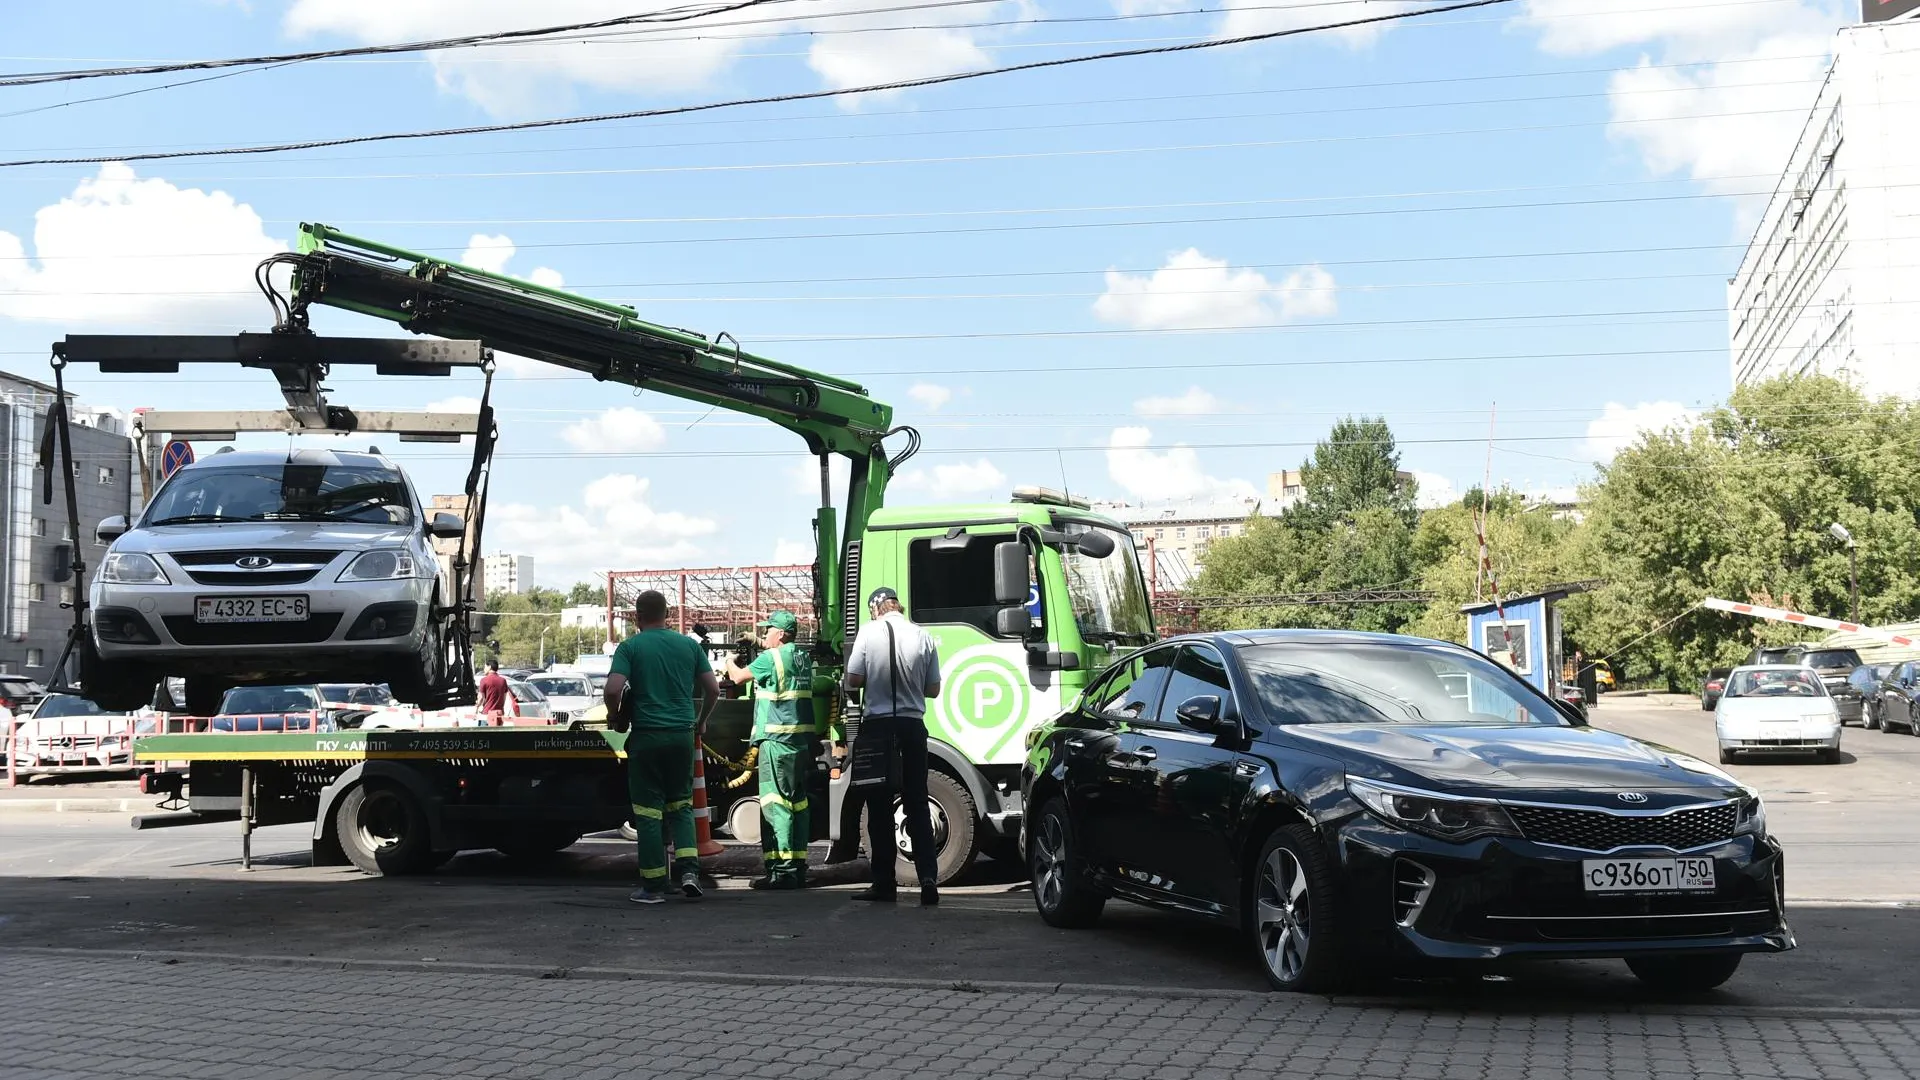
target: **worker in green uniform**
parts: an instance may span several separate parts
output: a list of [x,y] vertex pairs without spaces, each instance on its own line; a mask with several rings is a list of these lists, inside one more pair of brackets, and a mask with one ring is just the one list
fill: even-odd
[[[667,837],[673,844],[673,876],[684,896],[695,900],[702,895],[692,802],[694,763],[700,736],[718,698],[718,683],[702,646],[666,626],[668,605],[664,594],[649,589],[638,596],[635,613],[639,632],[622,642],[614,652],[604,694],[611,729],[625,733],[631,808],[636,831],[640,886],[629,898],[640,905],[664,902],[669,876],[666,855]],[[701,699],[696,713],[695,694]]]
[[794,643],[799,623],[792,611],[776,610],[763,625],[762,652],[744,667],[729,657],[725,675],[737,684],[752,683],[755,717],[751,738],[759,753],[759,795],[765,875],[749,884],[754,889],[787,890],[805,888],[807,881],[807,848],[811,837],[808,790],[816,733],[812,700],[813,671],[811,657]]

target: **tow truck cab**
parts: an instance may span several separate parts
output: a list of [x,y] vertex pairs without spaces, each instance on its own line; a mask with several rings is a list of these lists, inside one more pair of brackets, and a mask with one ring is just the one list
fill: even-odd
[[[883,584],[897,590],[908,617],[932,634],[941,657],[941,695],[929,702],[930,768],[955,783],[930,776],[929,789],[943,880],[966,866],[979,853],[1014,856],[1021,820],[1019,770],[1027,728],[1060,712],[1117,653],[1155,640],[1151,605],[1133,538],[1123,525],[1090,511],[1087,503],[1045,488],[1021,488],[1010,503],[878,509],[861,539],[849,545],[844,604],[848,644],[869,617],[864,597]],[[844,775],[829,789],[837,840],[856,843],[861,829]],[[858,706],[846,715],[847,738],[858,736]]]

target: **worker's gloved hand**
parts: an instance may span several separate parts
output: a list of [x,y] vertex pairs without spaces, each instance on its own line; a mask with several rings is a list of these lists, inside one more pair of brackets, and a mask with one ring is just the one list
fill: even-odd
[[743,668],[752,662],[754,655],[754,642],[749,638],[742,638],[736,641],[733,655],[735,663]]

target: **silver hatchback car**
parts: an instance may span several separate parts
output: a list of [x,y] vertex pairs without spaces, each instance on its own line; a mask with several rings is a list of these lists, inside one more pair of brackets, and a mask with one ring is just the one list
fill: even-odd
[[100,663],[88,695],[106,707],[147,703],[163,676],[184,675],[187,711],[210,716],[229,687],[308,680],[385,682],[407,703],[432,708],[452,685],[449,599],[454,591],[439,569],[430,539],[463,535],[465,522],[453,514],[426,515],[403,470],[376,452],[226,450],[175,471],[131,527],[122,517],[102,521],[98,535],[112,543],[91,586],[92,623]]

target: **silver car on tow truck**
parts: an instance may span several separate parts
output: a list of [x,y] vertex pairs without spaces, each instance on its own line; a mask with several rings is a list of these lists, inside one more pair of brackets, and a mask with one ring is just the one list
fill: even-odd
[[402,701],[432,709],[452,686],[450,586],[441,573],[430,539],[463,535],[465,522],[451,513],[428,516],[402,470],[380,454],[303,449],[284,451],[223,451],[179,469],[162,485],[136,522],[110,517],[99,525],[100,538],[112,542],[91,585],[92,628],[102,664],[88,695],[107,708],[145,704],[165,675],[185,676],[185,707],[196,715],[212,715],[229,687],[296,682],[386,682]]

